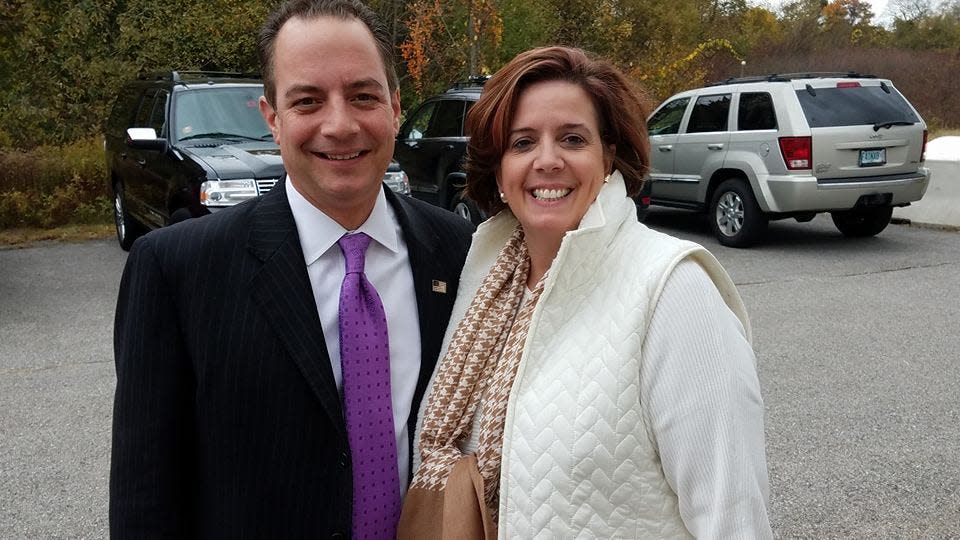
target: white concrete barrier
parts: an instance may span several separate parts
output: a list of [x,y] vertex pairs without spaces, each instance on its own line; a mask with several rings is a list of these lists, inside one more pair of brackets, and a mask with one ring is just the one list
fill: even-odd
[[928,141],[925,166],[931,170],[931,179],[927,190],[923,198],[907,207],[894,209],[894,218],[907,219],[914,223],[953,227],[960,227],[960,137],[948,136]]

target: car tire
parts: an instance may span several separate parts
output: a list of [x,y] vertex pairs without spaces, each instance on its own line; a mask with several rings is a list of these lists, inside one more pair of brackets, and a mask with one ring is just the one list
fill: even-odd
[[483,216],[476,203],[465,196],[462,190],[455,194],[450,205],[450,210],[462,218],[476,225],[483,221]]
[[129,251],[137,237],[142,236],[142,227],[133,219],[129,213],[126,201],[124,188],[122,182],[116,182],[113,187],[114,197],[113,212],[118,242],[121,248],[125,251]]
[[831,212],[831,216],[836,227],[845,237],[865,237],[874,236],[884,230],[891,221],[893,209],[892,207],[873,207],[869,208],[860,208],[849,210]]
[[743,178],[732,178],[722,182],[713,193],[708,211],[711,230],[722,245],[739,248],[748,247],[759,241],[767,229],[768,219],[761,210],[748,183]]

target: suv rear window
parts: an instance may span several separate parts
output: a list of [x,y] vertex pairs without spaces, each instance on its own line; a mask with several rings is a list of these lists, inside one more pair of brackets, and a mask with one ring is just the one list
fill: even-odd
[[777,124],[772,97],[769,93],[763,92],[759,93],[742,93],[740,96],[738,116],[738,130],[743,131],[777,129]]
[[916,123],[920,121],[904,98],[893,88],[888,87],[889,93],[879,86],[857,86],[836,88],[815,88],[812,94],[808,89],[801,89],[796,91],[802,109],[811,128],[856,125],[871,125],[888,122],[903,122]]

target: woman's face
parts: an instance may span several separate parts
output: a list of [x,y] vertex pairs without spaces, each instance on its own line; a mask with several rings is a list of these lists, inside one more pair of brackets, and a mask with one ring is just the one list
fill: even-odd
[[508,205],[523,227],[528,241],[555,243],[558,247],[565,232],[575,229],[600,190],[604,178],[610,171],[613,149],[604,147],[600,133],[598,114],[587,92],[578,85],[563,81],[547,81],[533,84],[524,90],[519,98],[515,115],[509,129],[506,148],[501,160],[497,180]]

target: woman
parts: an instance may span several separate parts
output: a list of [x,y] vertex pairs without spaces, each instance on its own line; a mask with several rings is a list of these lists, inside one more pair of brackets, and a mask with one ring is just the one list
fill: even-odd
[[610,65],[573,48],[553,47],[523,52],[490,79],[469,114],[468,195],[493,216],[477,230],[466,262],[441,361],[421,415],[418,443],[420,463],[404,504],[400,538],[563,538],[770,537],[761,401],[746,312],[734,285],[714,257],[698,245],[659,234],[638,223],[631,194],[638,192],[649,162],[644,105],[625,77]]

